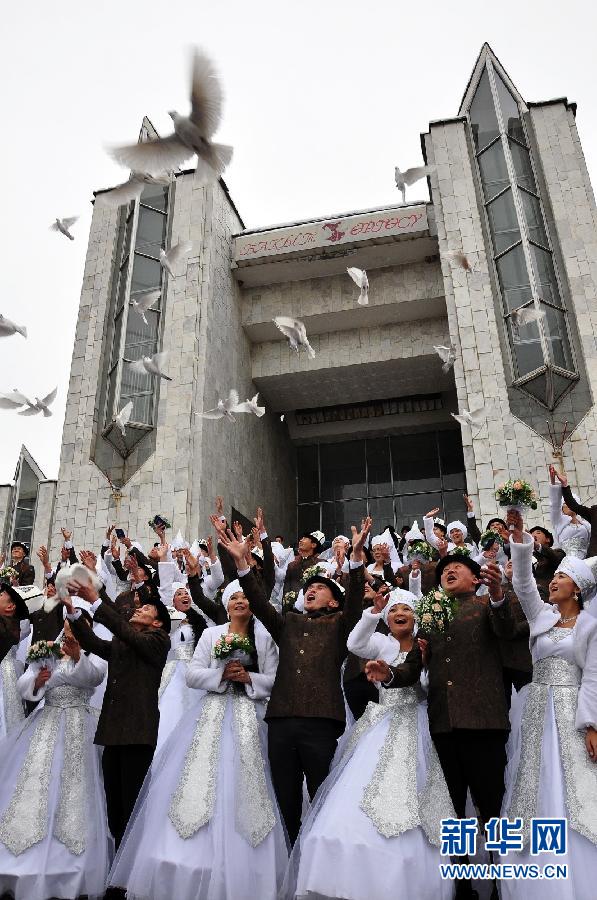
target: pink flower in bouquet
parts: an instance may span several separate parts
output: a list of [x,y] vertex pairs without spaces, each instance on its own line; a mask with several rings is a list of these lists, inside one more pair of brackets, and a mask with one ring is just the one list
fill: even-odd
[[232,634],[228,634],[225,638],[225,642],[226,644],[230,644],[233,643],[234,637]]
[[513,489],[518,490],[522,489],[523,486],[522,483],[518,480],[513,483]]

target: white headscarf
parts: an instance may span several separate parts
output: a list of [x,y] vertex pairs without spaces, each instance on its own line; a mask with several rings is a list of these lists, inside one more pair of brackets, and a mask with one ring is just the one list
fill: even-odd
[[[573,556],[565,556],[557,568],[556,573],[561,572],[570,577],[579,589],[582,595],[583,602],[588,602],[592,600],[597,590],[597,581],[595,572],[597,571],[597,557],[585,558],[584,560]],[[597,615],[597,608],[594,614]]]
[[[388,627],[388,616],[390,612],[396,605],[400,604],[407,605],[413,612],[415,612],[418,601],[414,594],[402,588],[395,588],[389,593],[387,603],[382,612],[382,617],[385,623]],[[416,634],[417,628],[416,623],[412,634]]]
[[400,558],[396,548],[390,531],[387,528],[383,533],[374,537],[371,542],[372,548],[380,544],[385,544],[388,546],[390,555],[390,562],[394,571],[397,571],[401,564]]
[[468,533],[467,527],[461,522],[456,520],[449,523],[447,527],[447,534],[449,538],[450,533],[453,529],[457,529],[461,531],[463,535],[463,539],[466,540]]
[[227,585],[223,593],[222,598],[222,603],[228,615],[228,607],[233,595],[239,592],[243,592],[243,589],[238,580],[234,580]]

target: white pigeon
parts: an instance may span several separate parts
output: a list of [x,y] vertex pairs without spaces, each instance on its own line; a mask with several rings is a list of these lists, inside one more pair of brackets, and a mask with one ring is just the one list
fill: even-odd
[[0,337],[10,336],[16,333],[18,333],[27,339],[27,330],[25,326],[19,326],[9,319],[0,314]]
[[315,353],[307,338],[305,325],[302,321],[289,317],[276,317],[272,320],[276,326],[288,340],[292,349],[298,353],[301,346],[305,347],[310,358],[315,358]]
[[193,247],[192,242],[184,241],[173,246],[166,252],[160,248],[159,258],[162,266],[172,278],[176,277],[174,273],[174,269],[183,258],[190,253]]
[[131,301],[131,304],[146,325],[149,325],[145,314],[159,298],[161,294],[161,289],[154,289],[137,294]]
[[456,349],[451,343],[449,347],[441,345],[439,346],[434,345],[434,349],[439,356],[443,363],[442,370],[445,374],[453,368],[456,357]]
[[520,328],[530,324],[544,319],[546,314],[544,310],[539,310],[533,305],[513,310],[510,316],[513,328],[517,333]]
[[179,167],[196,153],[198,158],[197,172],[201,180],[214,180],[221,175],[232,158],[233,148],[227,145],[212,143],[211,139],[220,124],[223,96],[221,84],[215,68],[211,61],[203,51],[195,50],[193,57],[191,95],[191,112],[189,118],[174,111],[169,112],[174,124],[174,132],[167,136],[144,142],[112,148],[111,153],[117,161],[135,171],[153,175]]
[[402,203],[406,204],[406,187],[410,186],[433,172],[436,166],[422,166],[409,168],[403,172],[396,165],[395,170],[395,180],[397,188],[401,191],[402,197]]
[[7,409],[15,409],[19,407],[28,405],[29,403],[28,398],[17,390],[14,388],[11,394],[0,393],[0,408]]
[[50,229],[61,233],[74,242],[74,236],[70,233],[70,229],[78,219],[77,215],[76,217],[68,217],[62,219],[56,218],[54,223],[50,227]]
[[173,381],[171,377],[163,373],[162,368],[166,361],[168,354],[167,350],[154,354],[152,357],[144,356],[135,361],[127,361],[130,369],[138,374],[147,374],[159,377],[169,381]]
[[57,388],[41,399],[35,396],[35,402],[33,403],[27,399],[27,408],[18,412],[18,415],[30,416],[42,413],[44,417],[50,417],[53,412],[49,409],[49,405],[54,402],[57,395]]
[[476,270],[465,253],[463,251],[453,250],[448,250],[441,253],[442,257],[451,263],[469,272],[474,272]]
[[129,401],[115,417],[114,421],[124,438],[126,435],[126,426],[130,420],[133,408],[133,401]]
[[347,272],[351,278],[360,289],[360,294],[357,303],[360,305],[368,305],[368,297],[369,283],[366,271],[355,267],[347,267]]
[[476,429],[478,433],[483,423],[485,416],[485,412],[483,407],[482,407],[474,411],[463,409],[460,414],[451,413],[452,416],[461,426],[468,425],[472,431]]
[[148,175],[141,172],[132,172],[130,177],[127,181],[120,184],[109,190],[98,193],[95,198],[95,205],[111,208],[117,208],[134,200],[138,200],[146,186],[154,184],[162,185],[166,185],[170,183],[172,179],[169,173],[160,173],[154,176]]
[[244,412],[248,410],[238,408],[245,405],[239,403],[239,396],[237,390],[231,389],[228,396],[225,400],[219,399],[216,407],[199,415],[203,418],[210,419],[220,419],[225,417],[234,423],[235,420],[233,413]]
[[265,413],[265,407],[260,407],[257,402],[259,394],[259,392],[250,399],[237,405],[236,412],[243,413],[251,413],[258,417],[262,417]]

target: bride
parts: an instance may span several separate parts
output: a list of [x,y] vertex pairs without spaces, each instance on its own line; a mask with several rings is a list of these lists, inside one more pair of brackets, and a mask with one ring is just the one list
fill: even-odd
[[[126,889],[128,900],[275,900],[287,862],[286,841],[269,774],[263,722],[265,703],[270,693],[278,663],[277,648],[268,633],[253,618],[239,581],[228,584],[222,598],[230,623],[205,629],[187,668],[187,685],[207,692],[200,696],[154,759],[109,878],[110,885]],[[222,658],[217,658],[229,640],[246,646]]]

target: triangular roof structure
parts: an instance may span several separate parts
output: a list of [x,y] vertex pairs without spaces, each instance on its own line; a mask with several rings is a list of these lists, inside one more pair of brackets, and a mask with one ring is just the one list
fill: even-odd
[[461,102],[458,115],[463,116],[467,113],[484,70],[488,59],[490,59],[493,65],[520,106],[523,112],[527,111],[527,107],[523,98],[489,44],[485,42],[482,47],[475,63]]
[[26,447],[22,444],[15,472],[14,481],[17,482],[23,460],[27,462],[36,477],[40,481],[47,481],[46,477]]

